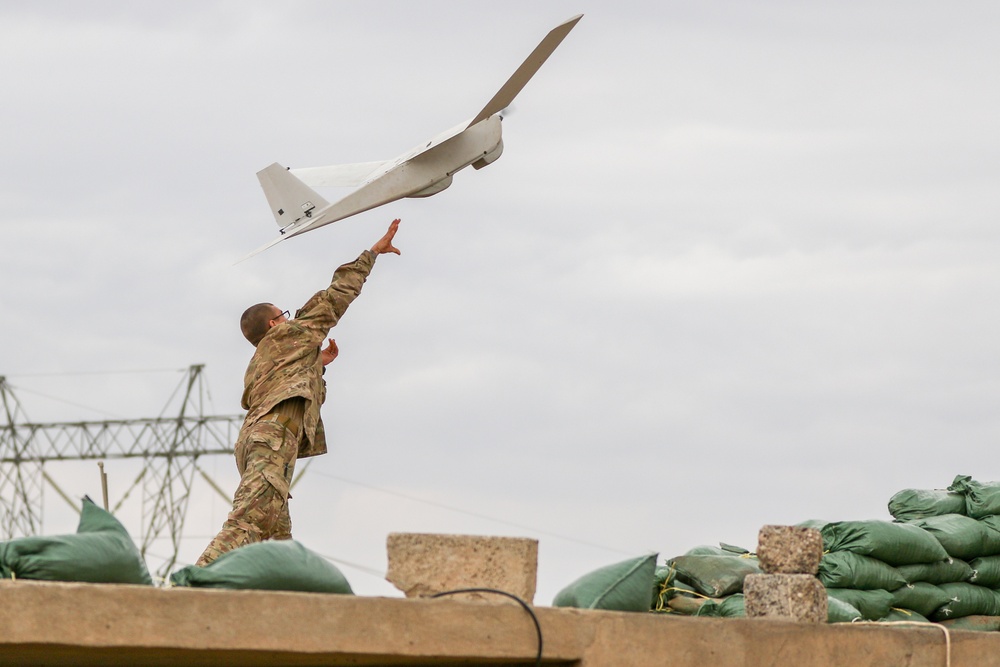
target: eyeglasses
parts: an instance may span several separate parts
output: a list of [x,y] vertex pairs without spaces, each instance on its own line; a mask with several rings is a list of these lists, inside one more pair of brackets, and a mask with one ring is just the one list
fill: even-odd
[[288,319],[290,319],[290,314],[288,310],[283,310],[279,315],[272,319],[277,320],[283,317],[287,320]]

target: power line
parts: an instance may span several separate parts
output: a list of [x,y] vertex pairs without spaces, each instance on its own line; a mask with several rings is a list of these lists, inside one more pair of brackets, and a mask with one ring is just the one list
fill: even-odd
[[[113,370],[91,371],[48,372],[13,374],[4,376],[8,378],[39,378],[46,377],[50,378],[65,377],[98,376],[130,375],[139,374],[170,373],[186,373],[189,369],[162,369]],[[116,418],[123,418],[123,416],[107,410],[93,407],[38,391],[26,388],[21,385],[14,386],[8,382],[8,386],[12,389],[16,389],[19,393],[25,393],[99,414]]]
[[385,572],[366,566],[337,558],[323,554],[318,554],[326,560],[357,570],[363,573],[383,579],[385,578]]
[[100,414],[120,419],[124,418],[121,415],[102,409],[95,408],[71,401],[63,399],[40,392],[27,389],[20,385],[16,386],[8,384],[11,389],[15,389],[20,393],[32,394],[44,398]]
[[[187,373],[189,369],[145,369],[143,370],[92,371],[37,373],[19,374],[2,376],[6,379],[15,378],[102,376],[107,376],[137,374],[171,373]],[[39,391],[26,388],[22,385],[13,385],[8,382],[7,386],[23,394],[29,394],[59,403],[82,409],[98,414],[117,419],[126,419],[123,415],[101,408],[97,408]],[[161,418],[170,407],[180,390],[179,384],[159,415]],[[206,386],[202,388],[205,394],[204,399],[212,406],[212,398],[211,393]]]
[[5,376],[8,377],[22,378],[35,377],[63,377],[76,376],[99,375],[110,375],[166,373],[182,373],[187,372],[187,368],[176,368],[166,369],[162,368],[160,369],[120,370],[82,371],[64,372],[66,371],[55,372],[21,373]]
[[458,513],[530,531],[534,533],[551,537],[625,555],[633,555],[630,553],[617,548],[599,544],[539,529],[534,527],[505,520],[483,514],[412,496],[365,483],[347,479],[336,475],[317,471],[315,474],[380,492],[385,494],[399,497],[411,501],[425,504]]

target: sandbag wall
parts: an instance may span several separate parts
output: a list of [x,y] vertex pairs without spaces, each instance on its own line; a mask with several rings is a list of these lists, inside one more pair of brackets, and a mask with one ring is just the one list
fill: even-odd
[[[980,483],[967,476],[958,476],[946,490],[902,490],[889,500],[889,512],[896,521],[808,521],[801,524],[821,530],[825,552],[817,575],[828,591],[830,622],[861,620],[937,622],[976,629],[1000,630],[1000,482]],[[743,616],[742,583],[746,575],[759,572],[755,557],[746,550],[721,544],[720,548],[698,547],[657,567],[652,610],[660,612],[707,616]]]

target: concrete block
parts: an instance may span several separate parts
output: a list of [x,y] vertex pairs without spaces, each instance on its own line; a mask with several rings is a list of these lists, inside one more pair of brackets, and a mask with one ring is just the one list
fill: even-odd
[[762,571],[769,574],[803,574],[816,575],[823,553],[822,534],[817,529],[795,526],[766,525],[759,530],[757,553],[758,560]]
[[[531,604],[536,591],[538,540],[521,538],[433,534],[391,533],[387,539],[388,569],[386,579],[409,597],[429,597],[440,592],[468,588],[490,588],[507,592]],[[467,593],[448,597],[497,603],[517,603],[505,596],[485,593]]]
[[815,576],[807,574],[760,574],[747,576],[744,582],[744,596],[746,617],[817,623],[826,623],[828,614],[826,589]]

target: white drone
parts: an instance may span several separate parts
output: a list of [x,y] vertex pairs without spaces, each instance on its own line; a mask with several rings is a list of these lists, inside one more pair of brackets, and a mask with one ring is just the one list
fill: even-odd
[[[277,162],[258,172],[257,176],[280,230],[280,236],[249,254],[245,259],[257,254],[287,239],[402,198],[431,196],[449,187],[455,173],[470,165],[477,170],[499,159],[503,149],[500,113],[510,105],[516,96],[581,18],[581,13],[551,30],[495,95],[475,117],[444,132],[393,159],[382,161],[296,169],[287,169]],[[347,186],[351,187],[361,185],[358,189],[333,204],[326,200],[311,187]]]

